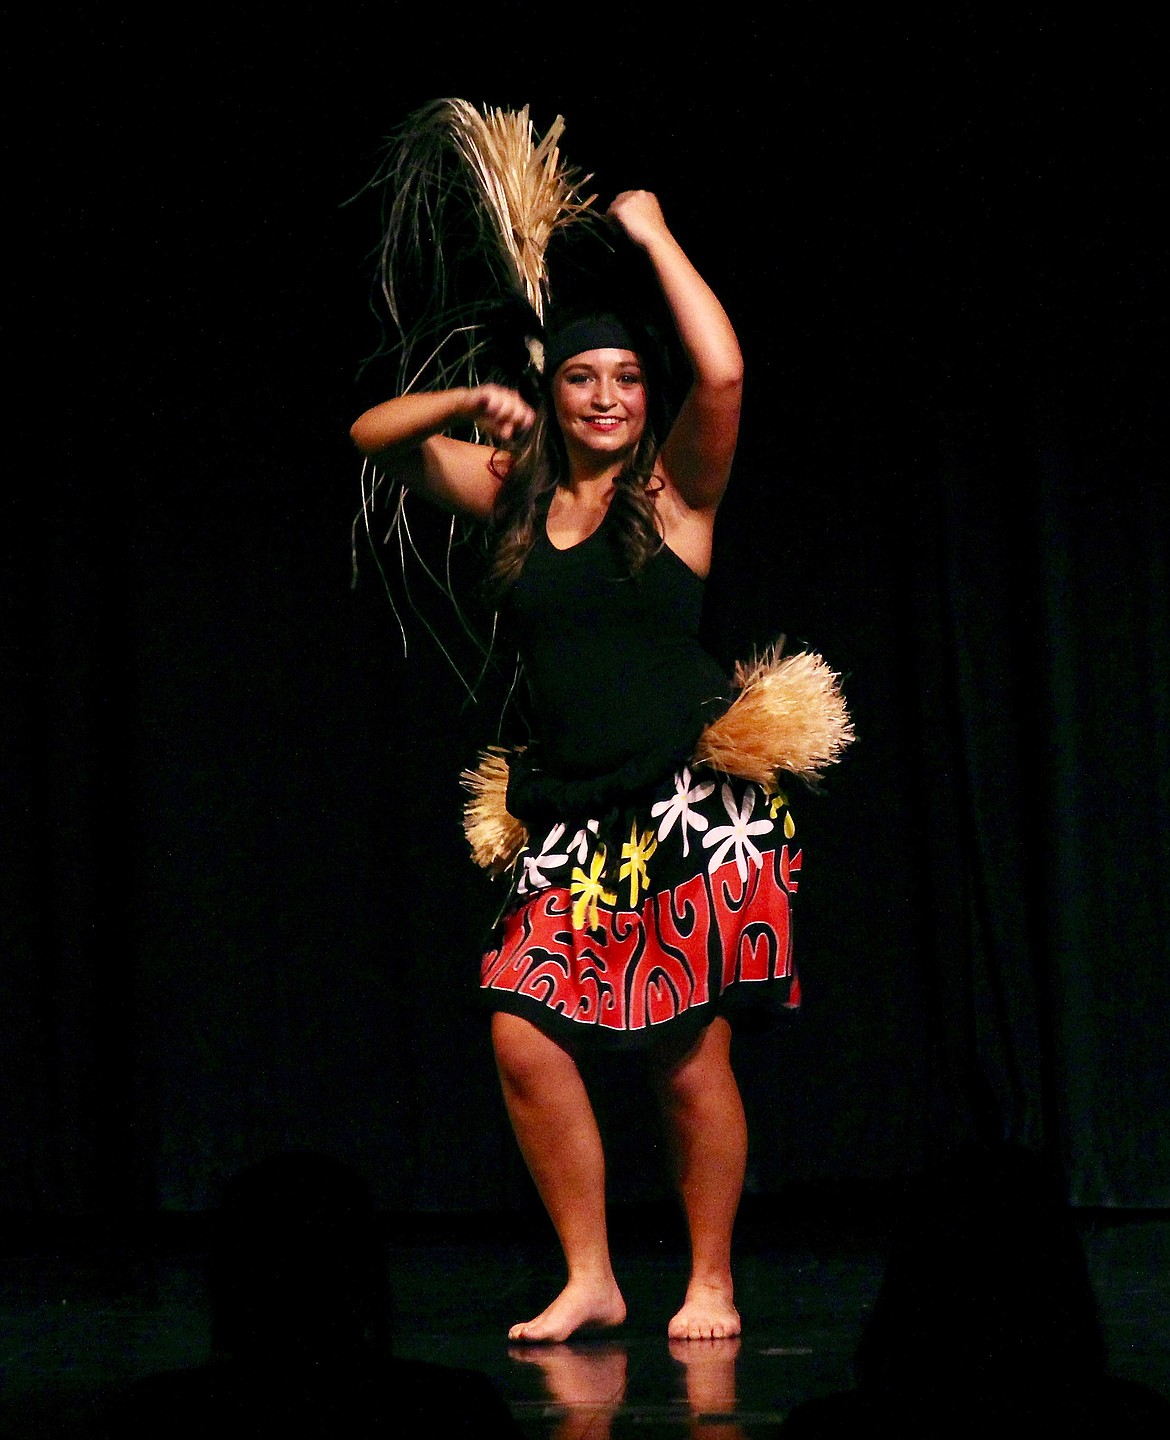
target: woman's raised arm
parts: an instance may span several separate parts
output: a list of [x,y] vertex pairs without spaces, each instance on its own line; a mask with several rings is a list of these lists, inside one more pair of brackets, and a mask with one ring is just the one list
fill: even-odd
[[427,498],[446,509],[482,521],[490,520],[501,481],[490,464],[496,447],[456,440],[441,433],[456,423],[472,423],[501,445],[531,427],[536,416],[518,393],[494,384],[477,387],[407,394],[388,400],[364,412],[350,427],[350,436],[358,450]]
[[644,191],[628,191],[616,196],[608,211],[634,244],[647,252],[692,369],[693,383],[660,454],[661,468],[684,504],[692,510],[713,512],[726,488],[738,435],[743,375],[742,355],[733,327],[717,297],[696,270],[668,228],[655,195]]

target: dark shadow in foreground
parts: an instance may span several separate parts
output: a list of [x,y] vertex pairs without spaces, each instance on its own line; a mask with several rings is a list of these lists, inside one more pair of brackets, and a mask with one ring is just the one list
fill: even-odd
[[1053,1433],[1067,1440],[1133,1440],[1170,1435],[1170,1402],[1149,1387],[1107,1375],[1104,1339],[1083,1250],[1071,1214],[1041,1163],[1025,1149],[1006,1146],[964,1151],[919,1179],[910,1191],[875,1304],[854,1356],[855,1390],[806,1402],[792,1411],[781,1429],[786,1440],[818,1440],[890,1434],[907,1439]]
[[502,1396],[487,1377],[472,1370],[393,1358],[390,1348],[391,1300],[386,1257],[364,1182],[342,1164],[308,1153],[280,1155],[241,1173],[229,1183],[218,1218],[209,1267],[212,1314],[212,1355],[202,1366],[145,1377],[103,1406],[93,1433],[102,1440],[183,1440],[223,1433],[246,1440],[329,1440],[428,1434],[511,1440],[521,1435]]

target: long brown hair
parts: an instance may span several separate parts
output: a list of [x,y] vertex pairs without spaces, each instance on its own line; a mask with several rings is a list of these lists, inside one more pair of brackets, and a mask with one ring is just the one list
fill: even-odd
[[[537,517],[545,512],[544,502],[569,478],[568,459],[560,429],[546,397],[537,408],[537,420],[515,452],[497,452],[490,465],[502,482],[493,513],[494,544],[488,585],[496,599],[518,579],[536,537]],[[659,449],[655,438],[647,426],[628,464],[618,473],[610,506],[615,535],[627,573],[633,577],[664,544],[654,498],[664,483],[653,471]]]

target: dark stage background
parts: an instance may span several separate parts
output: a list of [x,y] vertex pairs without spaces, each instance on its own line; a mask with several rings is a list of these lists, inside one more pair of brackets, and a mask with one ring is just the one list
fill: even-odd
[[[648,186],[738,324],[749,370],[743,436],[709,587],[708,634],[726,661],[782,634],[843,670],[860,740],[820,794],[797,800],[806,862],[797,927],[806,1012],[790,1029],[737,1051],[752,1133],[749,1189],[766,1197],[806,1183],[899,1181],[953,1142],[1000,1133],[1047,1150],[1077,1205],[1170,1206],[1170,1097],[1167,1092],[1170,656],[1164,448],[1163,36],[1153,22],[1098,17],[1091,33],[1020,10],[1012,19],[900,23],[807,6],[703,12],[702,24],[521,6],[363,11],[321,6],[161,24],[61,17],[24,58],[38,93],[9,152],[31,166],[36,330],[27,370],[40,403],[11,418],[40,452],[12,481],[6,531],[0,1152],[0,1208],[30,1215],[204,1210],[241,1165],[286,1146],[325,1150],[358,1167],[387,1211],[499,1210],[532,1203],[499,1099],[483,1020],[470,1009],[479,935],[497,896],[464,856],[458,773],[495,729],[492,692],[476,710],[413,620],[407,659],[372,564],[350,591],[349,530],[359,499],[349,420],[390,385],[389,371],[356,372],[379,336],[366,304],[379,219],[372,199],[345,205],[376,167],[382,136],[418,104],[442,94],[532,109],[539,128],[565,114],[565,152],[603,195]],[[623,1063],[596,1080],[618,1201],[668,1193],[639,1071]]]

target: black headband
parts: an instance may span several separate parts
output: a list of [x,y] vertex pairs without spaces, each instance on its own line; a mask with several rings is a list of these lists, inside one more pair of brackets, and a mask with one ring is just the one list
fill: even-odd
[[574,356],[591,350],[602,349],[619,349],[640,353],[640,348],[632,332],[620,318],[609,312],[579,318],[559,329],[553,329],[545,341],[543,375],[550,382],[562,364]]

